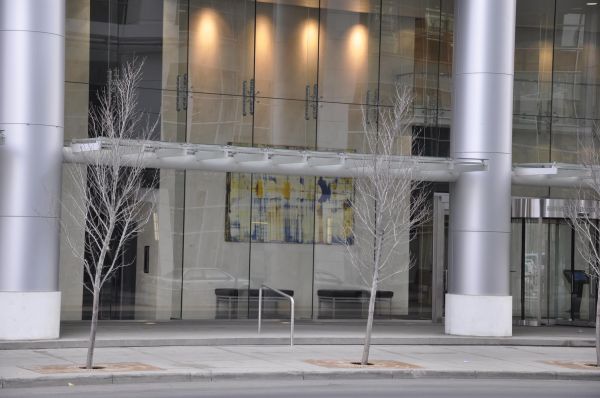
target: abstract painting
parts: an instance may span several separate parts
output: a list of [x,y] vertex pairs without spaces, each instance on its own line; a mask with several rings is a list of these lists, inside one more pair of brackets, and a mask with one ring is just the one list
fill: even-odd
[[296,243],[341,244],[347,241],[352,241],[350,234],[353,220],[353,216],[350,204],[352,199],[353,191],[352,179],[346,178],[269,175],[254,175],[242,173],[227,173],[225,240],[232,242],[247,242],[278,243]]

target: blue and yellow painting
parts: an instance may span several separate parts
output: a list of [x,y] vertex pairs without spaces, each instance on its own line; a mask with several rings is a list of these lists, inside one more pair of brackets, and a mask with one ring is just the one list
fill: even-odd
[[227,184],[225,236],[226,241],[237,242],[247,242],[278,243],[302,243],[339,244],[352,241],[351,233],[353,218],[351,203],[353,195],[352,179],[346,178],[312,177],[269,175],[254,175],[239,173],[227,173]]

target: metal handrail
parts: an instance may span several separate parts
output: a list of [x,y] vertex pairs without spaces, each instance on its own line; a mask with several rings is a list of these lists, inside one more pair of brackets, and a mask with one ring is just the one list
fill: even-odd
[[294,336],[294,312],[295,302],[293,297],[285,293],[278,289],[262,284],[259,290],[258,305],[259,305],[258,312],[258,334],[262,333],[261,332],[262,316],[262,295],[263,289],[268,289],[290,300],[291,315],[290,318],[290,346],[293,346]]

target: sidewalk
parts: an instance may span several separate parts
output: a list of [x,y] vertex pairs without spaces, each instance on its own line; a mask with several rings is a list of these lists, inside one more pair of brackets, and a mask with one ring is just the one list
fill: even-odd
[[[229,321],[212,320],[208,321],[176,321],[154,322],[130,321],[100,321],[97,336],[97,347],[182,346],[262,345],[289,345],[290,326],[289,322],[269,320],[264,321],[261,335],[257,334],[257,320],[241,320]],[[429,321],[376,321],[373,333],[373,344],[404,345],[487,345],[595,347],[595,337],[593,328],[566,326],[536,327],[513,327],[513,336],[508,338],[466,337],[445,335],[443,325],[433,324]],[[295,325],[295,345],[316,345],[327,344],[360,345],[363,341],[365,320],[357,321],[297,321]],[[0,341],[0,350],[13,349],[27,349],[72,348],[87,347],[89,328],[89,321],[62,322],[60,339],[44,341],[28,341],[12,342]]]
[[387,322],[376,325],[370,359],[376,365],[364,368],[350,365],[350,361],[359,361],[362,351],[361,340],[364,324],[357,322],[330,323],[322,322],[306,322],[298,324],[296,331],[296,346],[289,347],[289,324],[271,321],[265,323],[261,337],[257,337],[256,321],[214,322],[167,322],[159,325],[136,322],[105,322],[100,324],[98,338],[95,360],[95,365],[109,365],[109,369],[88,371],[77,368],[85,361],[85,346],[87,324],[80,322],[64,324],[61,339],[54,341],[22,342],[3,342],[0,348],[0,380],[2,388],[56,385],[155,382],[215,381],[238,379],[267,379],[402,378],[491,378],[600,380],[600,370],[584,366],[596,360],[593,345],[594,330],[590,328],[564,327],[515,327],[512,338],[468,338],[443,335],[442,326],[419,322]]

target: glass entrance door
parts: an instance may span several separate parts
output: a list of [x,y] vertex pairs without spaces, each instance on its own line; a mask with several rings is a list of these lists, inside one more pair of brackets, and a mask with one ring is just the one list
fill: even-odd
[[568,321],[572,321],[571,307],[571,287],[570,280],[566,277],[569,275],[573,265],[573,259],[575,252],[573,243],[573,229],[564,221],[558,220],[551,224],[549,239],[551,248],[550,253],[549,284],[548,317],[559,322]]
[[531,325],[560,323],[577,324],[586,324],[593,323],[595,315],[595,299],[596,285],[587,275],[588,267],[577,249],[577,237],[570,225],[563,219],[520,219],[513,219],[511,254],[511,293],[513,297],[513,315],[519,323]]
[[536,325],[541,323],[543,318],[547,318],[546,314],[547,304],[548,242],[548,224],[541,219],[532,219],[530,220],[525,220],[525,225],[524,246],[522,256],[523,261],[522,266],[521,282],[523,286],[522,290],[524,294],[521,298],[524,319],[531,325]]

